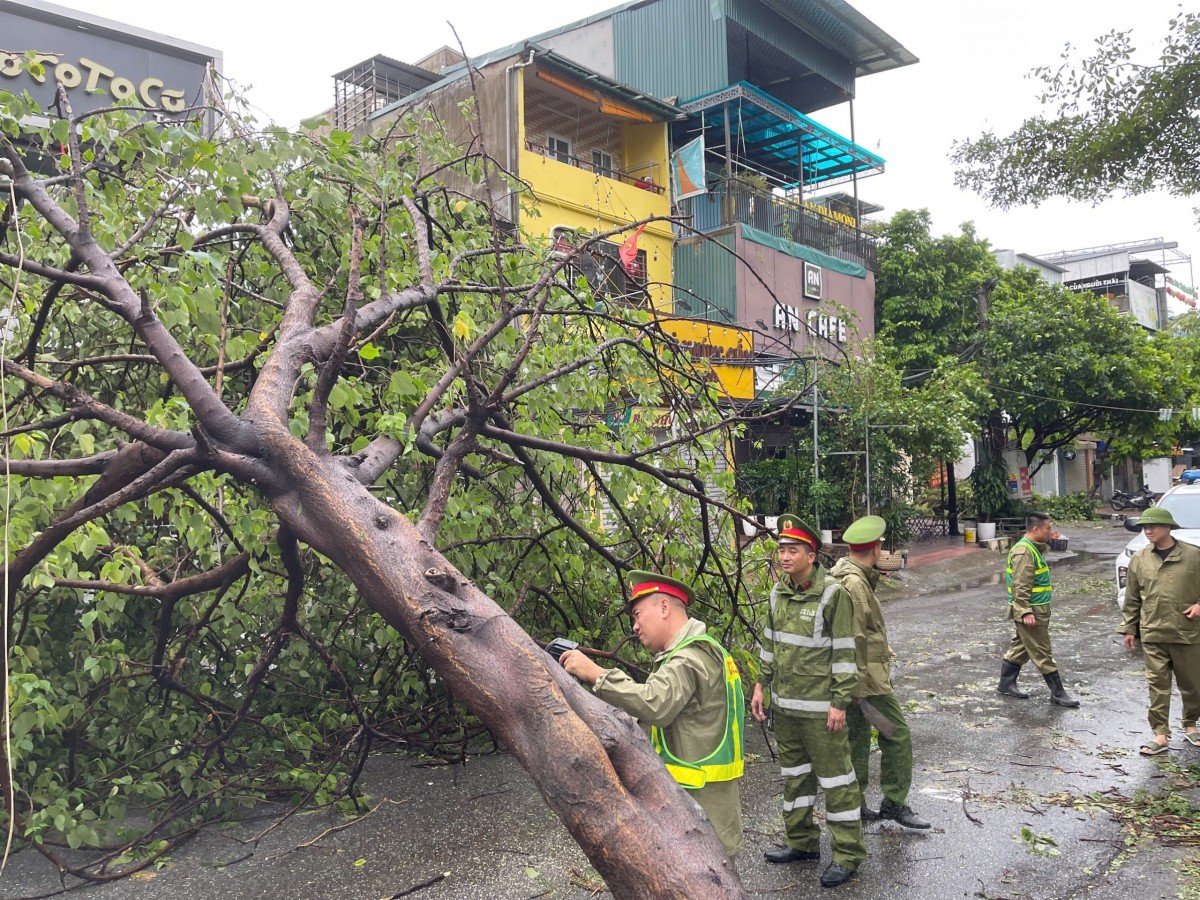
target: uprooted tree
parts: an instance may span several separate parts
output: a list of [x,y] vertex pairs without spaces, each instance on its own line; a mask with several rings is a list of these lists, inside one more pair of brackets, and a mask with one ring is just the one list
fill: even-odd
[[[715,454],[733,421],[688,355],[664,335],[647,305],[596,298],[571,266],[509,231],[488,206],[444,186],[440,172],[481,182],[491,162],[478,149],[449,146],[426,113],[403,120],[381,141],[260,130],[220,103],[206,121],[162,126],[122,109],[39,125],[29,102],[0,93],[0,165],[5,170],[0,255],[10,312],[2,340],[6,461],[6,692],[11,698],[13,780],[4,777],[4,814],[16,833],[76,878],[114,879],[149,863],[200,827],[274,795],[321,803],[349,795],[372,747],[443,750],[485,729],[514,754],[618,897],[742,896],[736,873],[631,720],[582,690],[532,639],[566,631],[602,642],[617,623],[623,571],[673,565],[707,585],[711,616],[730,626],[743,619],[744,569],[730,538],[736,510],[712,499]],[[153,824],[134,833],[118,826],[127,808]],[[630,406],[667,412],[656,417],[620,416]],[[454,715],[460,701],[475,719]]]

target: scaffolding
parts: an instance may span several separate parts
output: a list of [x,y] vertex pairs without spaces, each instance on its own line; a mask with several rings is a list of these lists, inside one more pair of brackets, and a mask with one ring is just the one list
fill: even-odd
[[367,124],[375,112],[420,90],[442,79],[439,74],[380,55],[376,55],[334,75],[334,124],[336,128],[349,131]]

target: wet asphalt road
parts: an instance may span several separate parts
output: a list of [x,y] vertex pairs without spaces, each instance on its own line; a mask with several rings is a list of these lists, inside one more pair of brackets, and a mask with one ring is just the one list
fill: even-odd
[[[888,592],[884,608],[897,661],[893,674],[897,696],[908,705],[916,757],[911,805],[936,826],[918,834],[888,823],[867,826],[868,860],[852,883],[824,892],[816,882],[823,863],[769,866],[760,855],[781,838],[778,804],[783,785],[760,729],[749,733],[750,760],[742,788],[748,845],[737,866],[752,896],[874,898],[1090,898],[1096,900],[1200,896],[1178,866],[1187,854],[1148,840],[1126,847],[1125,832],[1105,811],[1070,802],[1096,792],[1170,789],[1180,766],[1200,763],[1200,749],[1187,747],[1178,733],[1179,699],[1173,707],[1174,750],[1154,760],[1139,758],[1135,748],[1148,733],[1140,658],[1125,651],[1114,631],[1118,617],[1113,597],[1112,560],[1129,535],[1104,523],[1063,529],[1081,553],[1055,566],[1053,644],[1065,684],[1084,704],[1075,711],[1052,706],[1043,681],[1026,666],[1020,684],[1034,696],[1024,702],[995,693],[1000,655],[1010,636],[1002,585],[995,584],[1004,557],[984,553],[903,573],[903,585]],[[367,788],[376,811],[353,825],[324,813],[295,816],[255,844],[244,843],[269,826],[268,820],[204,834],[178,853],[164,870],[85,890],[86,897],[108,900],[187,898],[391,898],[581,898],[593,896],[602,885],[513,759],[499,755],[474,760],[465,768],[417,768],[407,758],[380,756],[368,768]],[[25,851],[11,860],[0,887],[0,898],[42,895],[59,887],[58,878],[37,855]],[[866,800],[876,807],[879,790],[870,788]],[[1186,792],[1200,806],[1200,789]]]

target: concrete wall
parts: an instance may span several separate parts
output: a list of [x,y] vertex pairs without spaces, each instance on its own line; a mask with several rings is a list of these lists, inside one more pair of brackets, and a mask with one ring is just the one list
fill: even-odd
[[615,68],[613,33],[613,19],[609,17],[571,31],[538,40],[539,45],[556,52],[598,73],[616,79]]

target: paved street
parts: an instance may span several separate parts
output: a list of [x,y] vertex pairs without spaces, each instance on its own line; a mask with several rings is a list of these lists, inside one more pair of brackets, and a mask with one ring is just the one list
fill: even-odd
[[[1140,660],[1119,646],[1111,560],[1129,535],[1108,522],[1063,529],[1071,538],[1072,558],[1057,563],[1053,637],[1065,685],[1083,701],[1078,711],[1051,706],[1043,681],[1026,666],[1020,682],[1034,697],[1024,702],[995,693],[1000,651],[1008,639],[1003,586],[996,583],[1004,558],[984,551],[915,567],[899,575],[883,607],[899,661],[894,673],[898,696],[909,705],[917,759],[911,804],[936,826],[930,833],[907,833],[891,824],[868,826],[870,858],[854,882],[826,895],[850,898],[1108,898],[1198,896],[1178,867],[1186,852],[1151,840],[1126,846],[1125,832],[1103,804],[1145,789],[1156,793],[1175,788],[1199,805],[1200,749],[1187,748],[1177,732],[1171,753],[1152,761],[1137,757],[1136,746],[1148,734]],[[511,759],[496,755],[460,768],[419,768],[400,757],[378,757],[369,770],[368,789],[377,811],[353,826],[322,834],[346,821],[319,814],[294,817],[255,845],[244,842],[270,822],[202,835],[158,873],[86,891],[93,898],[379,898],[584,898],[599,886],[583,858]],[[782,785],[760,728],[750,731],[751,760],[743,794],[749,842],[738,867],[753,896],[824,896],[815,864],[768,867],[760,853],[780,838],[778,803]],[[15,899],[56,889],[58,880],[34,854],[22,853],[9,865],[0,896]],[[1184,788],[1181,776],[1190,765],[1192,786]],[[1178,696],[1171,725],[1178,730]]]

